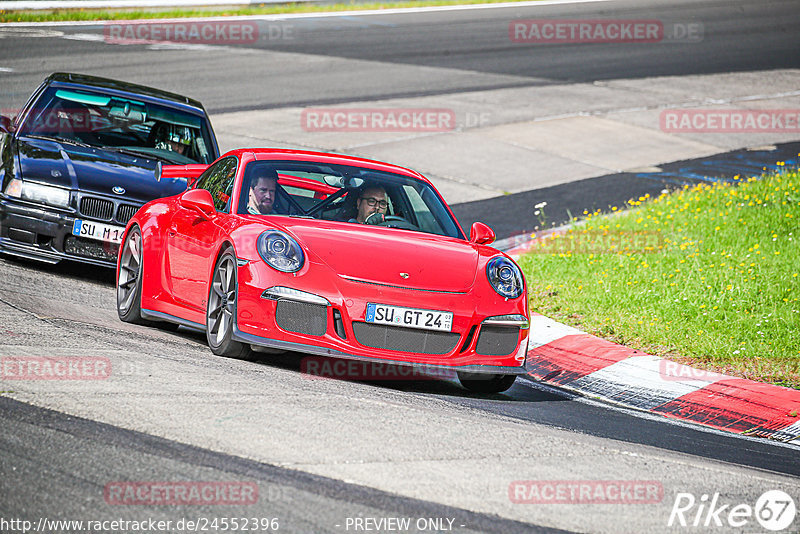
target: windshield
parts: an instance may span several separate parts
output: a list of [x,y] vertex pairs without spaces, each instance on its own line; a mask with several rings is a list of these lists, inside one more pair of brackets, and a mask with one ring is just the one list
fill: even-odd
[[356,224],[376,225],[460,238],[464,236],[441,198],[429,184],[417,179],[361,167],[303,162],[252,161],[245,168],[238,210],[239,214],[300,216]]
[[213,146],[206,121],[199,116],[191,114],[180,109],[84,90],[49,88],[37,101],[21,127],[20,135],[52,138],[80,145],[88,145],[135,155],[140,155],[174,164],[210,163],[215,157],[210,152]]

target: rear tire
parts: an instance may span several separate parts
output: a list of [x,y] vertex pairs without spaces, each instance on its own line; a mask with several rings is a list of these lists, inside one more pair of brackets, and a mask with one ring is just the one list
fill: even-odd
[[120,265],[117,278],[117,309],[119,318],[125,322],[137,324],[149,324],[141,317],[142,269],[143,252],[141,231],[138,226],[133,226],[126,237],[121,253]]
[[246,360],[251,360],[255,358],[250,346],[233,340],[233,328],[236,315],[236,300],[237,288],[236,277],[237,269],[236,258],[231,248],[227,248],[220,256],[214,268],[210,285],[206,316],[206,332],[208,344],[214,354],[222,356]]
[[458,377],[461,384],[467,390],[478,393],[500,393],[509,389],[514,383],[516,379],[516,375],[491,374],[486,374],[463,372],[458,372]]

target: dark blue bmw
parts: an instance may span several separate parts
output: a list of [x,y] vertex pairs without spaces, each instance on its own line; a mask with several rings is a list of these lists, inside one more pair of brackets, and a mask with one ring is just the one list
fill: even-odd
[[141,205],[156,198],[176,195],[188,187],[185,179],[161,177],[160,164],[182,165],[211,163],[219,156],[219,148],[208,117],[201,103],[183,96],[129,83],[79,74],[55,73],[42,83],[16,118],[0,117],[0,253],[54,263],[67,259],[114,268],[125,225]]

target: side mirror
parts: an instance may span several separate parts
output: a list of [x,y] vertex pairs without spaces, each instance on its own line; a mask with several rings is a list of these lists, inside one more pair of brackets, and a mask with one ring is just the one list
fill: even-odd
[[14,130],[13,121],[11,118],[4,116],[0,116],[0,132],[8,134],[13,133]]
[[216,210],[210,192],[204,189],[192,189],[181,194],[179,201],[181,206],[185,208],[197,211],[200,215],[209,220],[214,218],[216,214]]
[[474,222],[471,228],[470,237],[470,242],[477,244],[483,244],[487,245],[495,241],[496,236],[490,227],[483,223],[479,222]]

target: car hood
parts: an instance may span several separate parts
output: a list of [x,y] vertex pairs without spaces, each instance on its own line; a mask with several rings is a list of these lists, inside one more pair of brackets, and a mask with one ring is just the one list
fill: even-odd
[[287,229],[321,261],[327,265],[343,278],[371,283],[434,291],[467,292],[474,283],[479,256],[477,250],[466,241],[419,232],[343,223],[317,224],[312,225],[299,223],[287,225]]
[[157,181],[154,174],[157,160],[128,155],[96,148],[81,147],[44,140],[23,138],[19,140],[18,149],[21,177],[25,179],[79,190],[86,192],[116,197],[112,189],[118,186],[125,190],[124,198],[142,203],[158,198],[177,194],[186,189],[186,181],[182,179],[164,179]]

